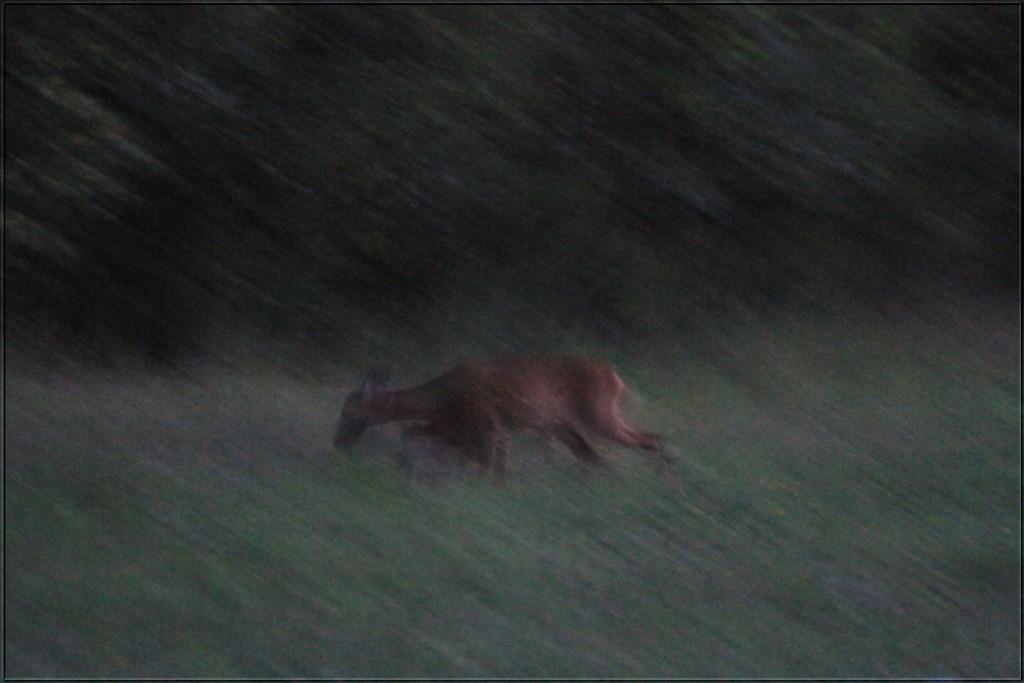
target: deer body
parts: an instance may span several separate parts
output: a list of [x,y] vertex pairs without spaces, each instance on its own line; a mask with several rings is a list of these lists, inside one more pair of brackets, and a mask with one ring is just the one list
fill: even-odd
[[467,457],[501,476],[506,470],[505,433],[529,428],[558,439],[583,461],[596,466],[602,460],[580,433],[582,429],[629,447],[655,452],[665,461],[669,461],[656,434],[634,429],[623,421],[618,404],[624,384],[610,364],[576,356],[516,356],[492,362],[466,362],[421,385],[401,390],[386,390],[387,372],[379,368],[370,372],[359,390],[347,397],[334,441],[336,447],[352,445],[369,426],[394,421],[413,422],[412,433],[436,438],[463,449]]

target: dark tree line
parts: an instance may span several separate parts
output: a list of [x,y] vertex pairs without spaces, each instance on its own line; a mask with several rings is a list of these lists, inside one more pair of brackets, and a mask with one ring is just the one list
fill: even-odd
[[5,325],[8,340],[77,349],[138,349],[158,362],[173,362],[226,335],[260,335],[326,349],[383,328],[428,335],[438,327],[530,340],[531,330],[551,325],[614,342],[688,330],[710,314],[789,307],[816,309],[928,295],[943,286],[983,296],[1018,296],[1020,280],[1020,7],[1013,6],[770,7],[766,6],[120,6],[8,5],[4,7]]

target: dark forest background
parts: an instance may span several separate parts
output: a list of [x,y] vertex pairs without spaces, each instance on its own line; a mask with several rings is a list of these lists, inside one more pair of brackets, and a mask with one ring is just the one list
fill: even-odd
[[99,359],[128,351],[164,365],[236,344],[332,355],[399,333],[430,348],[456,340],[481,348],[564,346],[583,341],[612,348],[684,338],[722,318],[790,312],[826,315],[853,305],[889,312],[951,296],[1020,301],[1020,6],[945,6],[189,6],[11,5],[4,6],[5,332],[9,344]]

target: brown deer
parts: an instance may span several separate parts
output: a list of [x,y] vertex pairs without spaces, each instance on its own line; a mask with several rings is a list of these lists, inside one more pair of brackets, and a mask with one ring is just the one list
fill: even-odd
[[369,426],[400,420],[413,423],[407,433],[435,438],[461,449],[465,457],[503,478],[506,468],[505,433],[529,428],[563,442],[583,463],[601,465],[601,458],[581,434],[581,428],[628,447],[653,452],[665,463],[672,462],[657,435],[630,427],[623,421],[618,403],[625,386],[610,363],[595,361],[579,356],[538,355],[507,358],[492,362],[466,362],[419,386],[400,390],[387,390],[388,370],[375,367],[366,377],[360,389],[347,396],[333,443],[338,447],[351,446]]

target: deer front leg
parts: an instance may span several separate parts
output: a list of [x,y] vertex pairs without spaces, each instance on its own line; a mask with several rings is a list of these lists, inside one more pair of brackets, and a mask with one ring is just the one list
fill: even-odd
[[[414,483],[423,472],[433,476],[438,476],[452,473],[453,461],[456,467],[462,462],[461,452],[445,440],[434,424],[417,424],[405,427],[404,434],[407,447],[411,450],[411,454],[405,454],[400,463],[408,472],[410,478]],[[421,467],[425,461],[429,468]]]
[[577,456],[582,461],[592,466],[598,466],[603,464],[603,460],[583,437],[573,427],[566,425],[561,425],[552,429],[551,432]]

